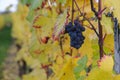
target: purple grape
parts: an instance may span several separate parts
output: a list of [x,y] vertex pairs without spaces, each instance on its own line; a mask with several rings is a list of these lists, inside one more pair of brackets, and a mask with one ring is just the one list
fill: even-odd
[[69,34],[70,38],[70,46],[75,48],[78,49],[81,47],[84,42],[85,37],[82,35],[82,32],[86,30],[85,29],[82,25],[80,25],[79,21],[75,20],[74,22],[74,26],[71,21],[70,23],[69,21],[69,23],[67,26],[66,24],[65,31]]

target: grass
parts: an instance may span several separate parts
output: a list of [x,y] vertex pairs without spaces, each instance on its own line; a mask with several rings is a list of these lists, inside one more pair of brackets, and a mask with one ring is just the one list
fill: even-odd
[[9,27],[5,26],[1,31],[0,29],[0,66],[1,64],[4,60],[7,55],[7,51],[12,41],[11,34],[11,27]]

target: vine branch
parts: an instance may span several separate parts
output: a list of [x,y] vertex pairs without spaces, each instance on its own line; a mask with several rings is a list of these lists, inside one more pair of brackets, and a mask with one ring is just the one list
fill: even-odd
[[99,38],[99,34],[96,30],[94,26],[86,16],[85,18],[85,14],[84,16],[80,9],[76,1],[77,0],[74,0],[75,4],[78,9],[78,10],[85,20],[89,21],[88,22],[91,26],[94,31]]
[[63,46],[63,42],[64,36],[60,36],[60,40],[59,43],[62,55],[63,59],[64,57],[64,53]]
[[107,8],[106,6],[104,9],[99,12],[98,11],[98,16],[102,14]]
[[93,0],[90,0],[91,8],[91,9],[94,13],[97,17],[98,15],[98,13],[94,7]]
[[[104,50],[103,49],[103,32],[101,22],[102,14],[101,16],[102,12],[107,8],[105,8],[102,10],[101,6],[102,8],[102,0],[99,0],[98,5],[98,11],[96,11],[93,5],[94,5],[93,2],[93,0],[90,0],[91,5],[91,9],[94,13],[95,15],[98,19],[98,27],[99,35],[99,39],[98,43],[99,45],[100,59],[103,57]],[[98,13],[99,13],[99,14],[98,15]]]
[[82,8],[83,14],[84,15],[85,15],[84,11],[85,5],[85,0],[84,0],[83,5],[83,10]]

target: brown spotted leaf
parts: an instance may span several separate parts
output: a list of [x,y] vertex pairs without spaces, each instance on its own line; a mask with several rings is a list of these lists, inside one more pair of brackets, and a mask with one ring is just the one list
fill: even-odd
[[67,10],[65,10],[64,13],[59,15],[57,19],[55,24],[54,29],[52,36],[53,40],[59,39],[58,38],[59,36],[64,30],[65,25],[68,19],[67,16]]

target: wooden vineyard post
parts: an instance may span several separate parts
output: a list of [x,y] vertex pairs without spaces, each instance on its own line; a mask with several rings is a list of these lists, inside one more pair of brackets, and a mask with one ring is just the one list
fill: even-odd
[[120,33],[119,24],[117,18],[114,18],[114,53],[115,51],[114,58],[114,69],[117,74],[120,74]]

